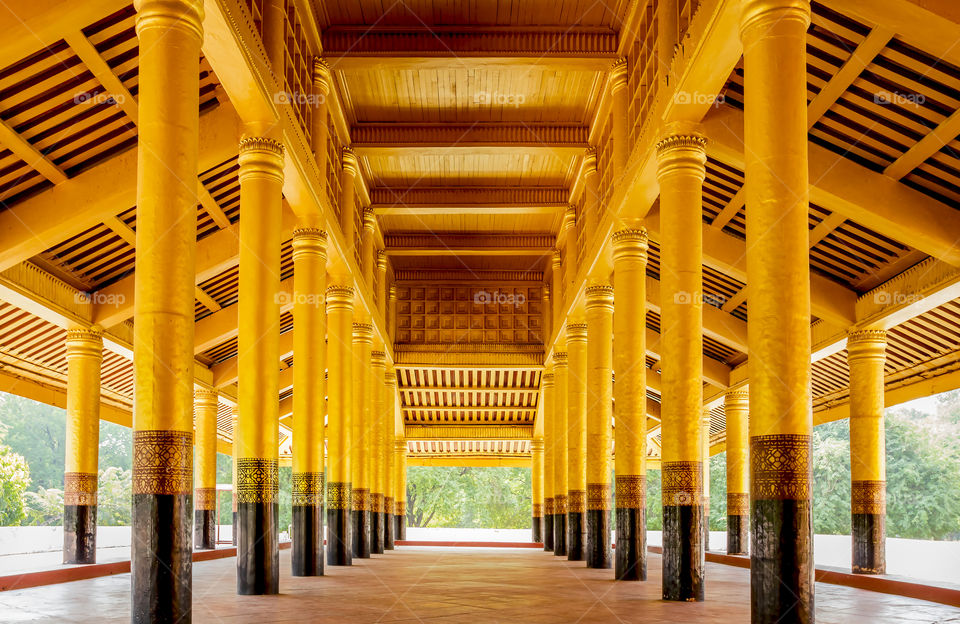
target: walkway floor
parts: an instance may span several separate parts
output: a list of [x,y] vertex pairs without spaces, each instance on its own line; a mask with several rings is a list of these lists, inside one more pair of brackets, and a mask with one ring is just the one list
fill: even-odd
[[[406,547],[346,568],[330,568],[326,578],[296,578],[289,576],[289,551],[281,551],[281,596],[240,597],[235,595],[235,558],[194,564],[194,622],[305,622],[469,622],[473,624],[500,622],[558,623],[563,622],[749,622],[749,577],[746,569],[707,563],[707,600],[702,603],[667,603],[660,600],[660,557],[649,556],[649,580],[644,583],[612,582],[610,570],[592,570],[541,551],[521,549],[466,549]],[[129,622],[129,575],[125,574],[69,583],[0,593],[0,622]],[[888,623],[960,623],[960,609],[894,596],[818,583],[816,603],[818,624]]]

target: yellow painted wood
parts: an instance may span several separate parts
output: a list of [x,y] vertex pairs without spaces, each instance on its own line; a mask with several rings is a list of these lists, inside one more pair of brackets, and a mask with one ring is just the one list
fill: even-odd
[[195,426],[195,436],[194,440],[196,473],[194,479],[195,489],[211,489],[216,487],[217,422],[218,404],[218,394],[215,390],[197,389],[194,394]]
[[849,367],[850,417],[850,445],[851,477],[853,481],[886,481],[885,467],[884,386],[884,371],[886,344],[886,332],[881,330],[854,330],[848,335],[847,350]]
[[327,383],[327,481],[333,483],[350,483],[352,479],[352,455],[351,451],[353,398],[353,370],[352,333],[354,300],[352,287],[344,286],[342,278],[332,276],[326,292],[327,312],[327,368],[328,372]]
[[65,458],[65,473],[98,474],[99,429],[101,396],[101,386],[100,382],[103,344],[100,329],[78,329],[68,330],[66,341],[67,379]]

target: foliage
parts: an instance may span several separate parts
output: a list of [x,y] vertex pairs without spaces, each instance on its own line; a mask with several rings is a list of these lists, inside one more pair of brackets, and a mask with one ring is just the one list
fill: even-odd
[[409,526],[508,528],[527,528],[532,520],[530,469],[515,467],[409,467],[407,473],[407,520]]
[[38,491],[25,492],[26,516],[23,526],[61,526],[63,522],[63,512],[64,508],[63,495],[63,490],[54,488],[38,488]]
[[99,470],[97,501],[97,521],[99,526],[126,526],[131,524],[132,520],[131,498],[132,482],[132,471],[112,466],[104,470]]
[[29,467],[23,456],[14,452],[8,445],[0,444],[0,526],[18,526],[25,517],[24,495],[31,482]]
[[659,531],[663,529],[662,506],[661,470],[647,470],[646,481],[647,479],[646,504],[646,525],[648,530]]
[[7,429],[4,442],[24,457],[31,469],[32,485],[38,488],[62,488],[64,476],[66,423],[64,410],[45,405],[25,398],[8,394],[0,394],[0,421]]

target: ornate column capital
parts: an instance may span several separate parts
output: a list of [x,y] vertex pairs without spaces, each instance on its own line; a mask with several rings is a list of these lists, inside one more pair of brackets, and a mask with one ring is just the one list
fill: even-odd
[[313,82],[319,94],[325,97],[329,94],[332,80],[330,67],[326,60],[319,56],[315,56],[313,66]]
[[194,402],[195,408],[204,407],[209,407],[216,408],[218,405],[219,392],[215,389],[200,388],[196,388],[194,392]]
[[847,348],[848,356],[848,361],[863,359],[878,359],[882,361],[885,359],[886,343],[886,331],[877,329],[855,329],[848,332]]
[[327,255],[327,232],[320,228],[303,226],[299,226],[293,231],[292,246],[293,251],[292,256],[295,262],[300,258],[310,256],[319,258],[325,262]]
[[271,178],[279,182],[283,182],[284,148],[282,142],[266,137],[243,137],[239,144],[239,171],[238,176],[241,182],[246,178],[259,177]]
[[531,451],[535,453],[539,452],[543,452],[545,447],[543,437],[537,437],[532,439],[531,444]]
[[355,322],[352,324],[353,336],[353,342],[355,343],[372,344],[373,334],[373,328],[372,324],[364,322]]
[[551,256],[551,267],[555,270],[559,269],[562,264],[562,257],[560,249],[553,249]]
[[389,287],[388,291],[388,295],[391,300],[396,300],[397,298],[397,289],[396,285],[392,284]]
[[[544,372],[541,377],[541,386],[544,388],[550,388],[554,387],[555,377],[552,369]],[[554,358],[556,359],[558,353],[554,353]],[[565,352],[562,356],[566,357]]]
[[102,358],[103,343],[102,334],[102,329],[98,326],[92,326],[88,328],[75,328],[67,330],[66,335],[66,355],[68,359],[75,357],[79,357]]
[[371,351],[371,365],[375,367],[385,368],[386,364],[386,357],[385,352],[379,350]]
[[385,249],[378,249],[376,253],[376,265],[377,269],[381,272],[385,272],[387,267],[387,254]]
[[178,30],[195,36],[199,41],[203,41],[203,31],[202,24],[204,17],[203,0],[136,0],[134,4],[137,12],[135,28],[138,35],[148,29],[160,29],[164,31]]
[[362,209],[362,228],[369,233],[372,233],[376,228],[376,219],[373,208],[368,206]]
[[354,150],[349,146],[343,146],[341,156],[343,172],[350,175],[355,176],[358,172],[358,161]]
[[725,409],[749,409],[749,393],[744,390],[732,390],[725,393],[724,398],[724,403]]
[[706,139],[701,132],[699,125],[686,122],[671,122],[666,127],[656,146],[658,163],[657,172],[658,181],[673,175],[691,175],[703,180],[705,175],[706,152],[705,154]]
[[[568,322],[566,326],[568,349],[570,344],[571,343],[585,343],[587,339],[587,322]],[[565,353],[563,357],[567,357]]]
[[[585,306],[587,310],[598,308],[606,308],[612,313],[614,305],[614,290],[613,286],[606,284],[596,284],[587,287],[585,291],[586,299]],[[569,326],[568,324],[568,341],[569,339]]]
[[626,57],[620,57],[614,62],[609,71],[609,81],[611,94],[615,93],[627,87],[628,79],[627,68],[628,70],[628,62]]
[[335,284],[329,286],[326,290],[326,308],[328,315],[331,311],[340,310],[353,311],[354,305],[354,290],[352,286]]
[[613,233],[612,237],[613,251],[613,258],[615,262],[622,259],[634,259],[646,261],[649,244],[648,234],[646,228],[642,227],[638,228],[627,228],[619,230]]
[[568,205],[565,211],[563,219],[563,223],[560,230],[572,230],[576,225],[576,206],[572,205]]
[[[561,351],[557,351],[553,353],[553,359],[554,367],[566,367],[568,364],[568,356],[567,352]],[[555,379],[552,375],[550,380],[554,381]]]
[[774,23],[782,22],[786,20],[798,20],[802,25],[803,31],[807,29],[811,20],[811,9],[809,0],[745,0],[742,7],[740,29],[741,39],[745,32],[754,28],[764,29]]
[[598,158],[596,146],[589,146],[584,151],[582,168],[585,176],[596,174],[597,172]]

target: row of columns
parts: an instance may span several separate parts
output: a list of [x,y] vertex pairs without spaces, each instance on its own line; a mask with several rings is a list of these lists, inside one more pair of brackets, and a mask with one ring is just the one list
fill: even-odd
[[[748,335],[750,386],[726,394],[728,553],[746,554],[751,535],[751,606],[753,622],[813,621],[811,458],[810,322],[805,43],[811,8],[806,0],[751,0],[744,5],[740,31],[744,47],[747,238],[747,270],[751,293]],[[552,318],[558,333],[544,376],[543,507],[545,549],[572,559],[585,558],[590,567],[609,567],[609,534],[604,514],[609,508],[609,444],[611,368],[616,371],[616,423],[617,579],[643,580],[646,576],[645,533],[646,380],[644,366],[646,234],[641,223],[626,222],[613,236],[613,275],[618,285],[616,300],[606,275],[591,276],[585,293],[586,318]],[[702,247],[701,230],[706,138],[694,123],[669,123],[657,148],[657,176],[660,187],[661,280],[663,575],[663,599],[696,602],[704,598],[704,553],[709,541],[709,456],[710,418],[703,405]],[[856,327],[849,334],[853,563],[854,572],[883,573],[885,492],[883,421],[884,331]],[[554,253],[552,295],[557,305],[570,295],[576,247],[570,245],[575,229],[568,214],[563,224],[563,253]],[[586,474],[586,552],[577,549],[582,514],[579,499]],[[586,435],[586,468],[580,461],[584,431]],[[588,418],[581,417],[585,382]],[[540,466],[535,446],[534,467]]]

